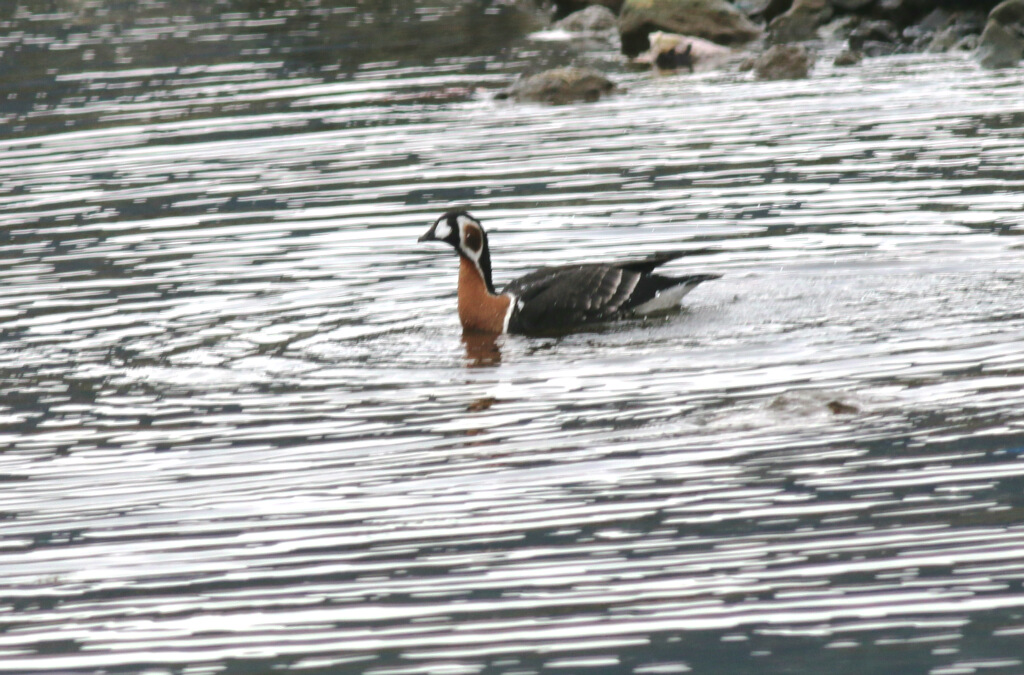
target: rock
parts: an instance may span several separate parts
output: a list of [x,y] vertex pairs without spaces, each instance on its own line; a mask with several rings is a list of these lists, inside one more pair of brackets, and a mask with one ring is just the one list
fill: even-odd
[[774,414],[797,419],[807,419],[811,417],[828,418],[835,416],[857,415],[864,411],[864,407],[861,402],[839,392],[830,392],[826,390],[807,390],[803,391],[788,391],[774,397],[764,406],[766,410]]
[[507,90],[498,94],[497,99],[511,98],[520,102],[538,102],[559,105],[580,101],[593,102],[615,91],[615,85],[600,72],[587,68],[566,67],[549,70],[526,78],[521,77]]
[[976,57],[983,67],[991,69],[997,69],[1017,66],[1024,54],[1024,42],[1017,31],[1000,23],[990,20],[981,36]]
[[656,30],[704,38],[719,44],[730,45],[746,43],[760,36],[761,30],[726,0],[625,0],[619,19],[619,27],[623,53],[634,57],[648,47],[648,35]]
[[947,51],[954,47],[960,40],[960,36],[955,28],[951,26],[940,31],[933,36],[929,42],[925,50],[930,53],[942,53]]
[[844,402],[839,400],[831,400],[826,405],[827,409],[834,415],[853,415],[859,413],[860,409],[856,406]]
[[602,33],[615,30],[617,26],[617,19],[614,13],[608,8],[601,5],[591,5],[584,9],[573,13],[554,24],[554,28],[561,29],[571,33]]
[[991,10],[988,17],[988,21],[995,21],[1001,24],[1008,25],[1017,25],[1024,24],[1024,0],[1004,0]]
[[749,17],[753,19],[767,23],[776,17],[787,11],[792,3],[792,0],[732,0],[732,4]]
[[953,51],[974,51],[978,48],[980,41],[980,36],[971,34],[964,37],[952,47]]
[[883,19],[891,21],[901,29],[914,26],[926,33],[932,33],[946,27],[946,22],[951,12],[958,14],[966,14],[981,11],[986,12],[999,0],[875,0],[874,4],[861,13],[875,19]]
[[950,24],[954,17],[948,12],[940,8],[936,8],[917,24],[917,28],[923,33],[933,33],[942,29]]
[[899,44],[899,34],[895,26],[890,21],[868,21],[863,22],[853,29],[849,35],[849,46],[855,50],[861,50],[866,42],[890,43]]
[[953,25],[964,35],[974,34],[979,36],[984,29],[987,21],[986,15],[980,11],[972,10],[974,11],[963,11],[955,13],[953,19]]
[[771,5],[771,0],[732,0],[732,4],[739,10],[748,16],[754,16],[762,14],[767,8],[770,3]]
[[844,42],[852,31],[860,23],[860,18],[853,15],[845,15],[834,19],[820,27],[817,32],[820,39],[826,42],[831,42],[835,43]]
[[920,0],[877,0],[877,7],[880,11],[888,13],[899,12],[907,12],[911,6],[915,6],[920,4]]
[[722,66],[733,54],[732,50],[707,40],[700,38],[656,31],[649,35],[650,49],[636,58],[634,62],[652,65],[661,70],[670,70],[684,68],[692,72],[696,70],[711,70]]
[[860,24],[849,34],[848,45],[851,50],[863,52],[866,56],[880,56],[893,54],[901,49],[902,45],[896,28],[890,21],[867,21]]
[[902,26],[912,23],[915,17],[922,14],[926,0],[876,0],[873,13],[874,15],[894,22]]
[[834,65],[838,67],[845,67],[857,65],[862,61],[864,56],[861,52],[849,49],[845,49],[837,55],[834,60]]
[[983,67],[993,69],[1017,66],[1024,55],[1024,0],[1004,0],[990,12],[987,23],[980,39],[976,57]]
[[941,9],[935,9],[920,22],[904,29],[903,34],[904,42],[911,42],[911,50],[939,53],[955,48],[966,36],[979,34],[985,25],[986,16],[980,12],[971,10],[951,13]]
[[861,10],[872,4],[875,0],[829,0],[830,4],[834,7],[842,11],[848,12]]
[[769,42],[779,44],[815,39],[817,35],[817,28],[830,19],[833,11],[827,0],[794,0],[792,7],[788,11],[772,20],[769,26]]
[[887,56],[895,54],[901,51],[901,46],[897,44],[887,42],[871,41],[865,41],[862,45],[860,50],[865,56],[872,57]]
[[902,32],[903,41],[910,43],[912,51],[920,51],[927,48],[933,40],[936,33],[945,29],[952,23],[953,18],[951,14],[944,9],[938,8],[931,12],[923,19],[917,23],[905,27]]
[[695,70],[691,44],[687,44],[679,50],[673,49],[660,52],[654,55],[653,64],[657,70],[677,70],[683,68],[689,70],[692,74]]
[[583,10],[590,6],[597,5],[605,7],[617,15],[623,3],[623,0],[555,0],[555,3],[557,16],[564,17],[572,13]]
[[798,79],[807,78],[815,57],[802,45],[774,45],[756,59],[752,65],[758,78],[765,80],[775,80]]
[[[465,407],[466,411],[471,412],[480,412],[490,409],[499,400],[495,397],[483,397],[474,400]],[[500,351],[497,361],[500,362]]]

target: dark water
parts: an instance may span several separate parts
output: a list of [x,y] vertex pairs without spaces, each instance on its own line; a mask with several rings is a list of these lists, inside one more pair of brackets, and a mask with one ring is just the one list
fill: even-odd
[[[613,47],[529,41],[530,17],[499,3],[62,2],[4,5],[0,105],[0,379],[0,673],[483,673],[1024,673],[1024,239],[1024,71],[980,72],[965,55],[887,58],[839,72],[823,61],[807,82],[758,84],[736,73],[663,78],[614,69],[627,94],[593,105],[553,108],[492,102],[487,94],[538,62],[618,62]],[[455,317],[455,258],[414,241],[444,208],[468,204],[489,227],[498,284],[542,264],[638,255],[660,248],[711,244],[721,253],[672,265],[672,271],[724,274],[688,296],[682,314],[553,339],[463,340]]]

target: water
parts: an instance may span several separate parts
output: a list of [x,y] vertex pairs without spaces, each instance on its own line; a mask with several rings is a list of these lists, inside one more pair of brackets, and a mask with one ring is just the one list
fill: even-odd
[[[529,18],[501,5],[269,6],[251,2],[114,4],[64,1],[41,12],[27,5],[4,16],[0,181],[1,455],[0,672],[7,673],[676,673],[1024,673],[1024,341],[1021,170],[1024,73],[979,71],[967,57],[931,55],[870,60],[855,70],[833,70],[825,59],[809,82],[756,83],[737,73],[659,78],[614,67],[628,93],[596,104],[557,108],[493,103],[488,95],[525,67],[574,59],[571,46],[525,40]],[[723,273],[688,296],[680,315],[622,323],[558,339],[462,338],[455,311],[456,259],[415,239],[451,204],[468,205],[490,230],[497,284],[544,264],[634,256],[669,247],[716,246],[718,254],[673,263],[670,271]],[[588,44],[576,60],[616,64],[614,49]]]

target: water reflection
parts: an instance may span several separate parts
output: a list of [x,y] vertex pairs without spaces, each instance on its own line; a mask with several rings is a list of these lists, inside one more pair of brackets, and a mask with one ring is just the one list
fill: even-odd
[[[983,73],[957,55],[868,60],[858,69],[834,72],[824,63],[808,83],[749,83],[734,75],[660,78],[617,70],[629,95],[571,108],[496,105],[480,94],[550,53],[513,34],[500,3],[444,3],[404,18],[380,17],[391,40],[361,52],[343,31],[375,31],[378,9],[337,3],[141,3],[136,23],[114,32],[130,3],[77,3],[97,18],[75,30],[74,3],[54,2],[55,13],[7,15],[0,76],[14,94],[0,119],[0,275],[0,483],[0,673],[305,672],[415,673],[902,672],[1019,674],[1024,604],[1024,388],[1019,178],[1021,72]],[[463,335],[453,312],[451,261],[410,244],[453,201],[487,215],[499,285],[543,265],[634,256],[709,242],[718,256],[672,263],[672,273],[724,272],[687,298],[683,314],[552,339]],[[447,35],[405,60],[402,41],[432,35],[463,5],[498,51],[443,56]]]
[[465,349],[467,367],[472,368],[488,367],[500,365],[502,356],[500,344],[501,337],[493,334],[472,332],[463,332],[461,339]]
[[[333,110],[376,96],[388,103],[467,101],[477,87],[495,80],[489,69],[494,59],[515,60],[514,47],[527,42],[524,36],[540,27],[540,12],[526,3],[443,1],[427,6],[420,0],[391,0],[355,4],[340,0],[296,0],[285,5],[267,0],[175,1],[173,12],[165,2],[108,3],[79,0],[55,0],[45,6],[13,1],[0,6],[0,20],[5,19],[5,34],[0,38],[0,87],[5,92],[0,127],[7,137],[45,130],[52,133],[139,121],[180,122],[274,112],[287,115],[295,106],[326,105],[328,98],[321,95],[303,103],[280,89],[292,89],[291,94],[329,94]],[[411,88],[373,87],[366,93],[358,82],[383,70],[385,76],[420,72],[424,80]],[[536,56],[559,63],[573,59],[560,44],[549,44]],[[476,75],[459,82],[447,82],[445,75],[455,70]],[[320,124],[322,115],[312,120],[295,120],[287,126]]]

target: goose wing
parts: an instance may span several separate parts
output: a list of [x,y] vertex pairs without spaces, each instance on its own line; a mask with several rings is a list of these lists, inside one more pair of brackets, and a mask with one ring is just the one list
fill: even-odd
[[608,320],[613,318],[625,308],[643,275],[642,272],[613,265],[591,264],[583,265],[543,268],[511,282],[503,291],[515,296],[516,307],[512,319],[521,332],[554,331],[584,323]]

